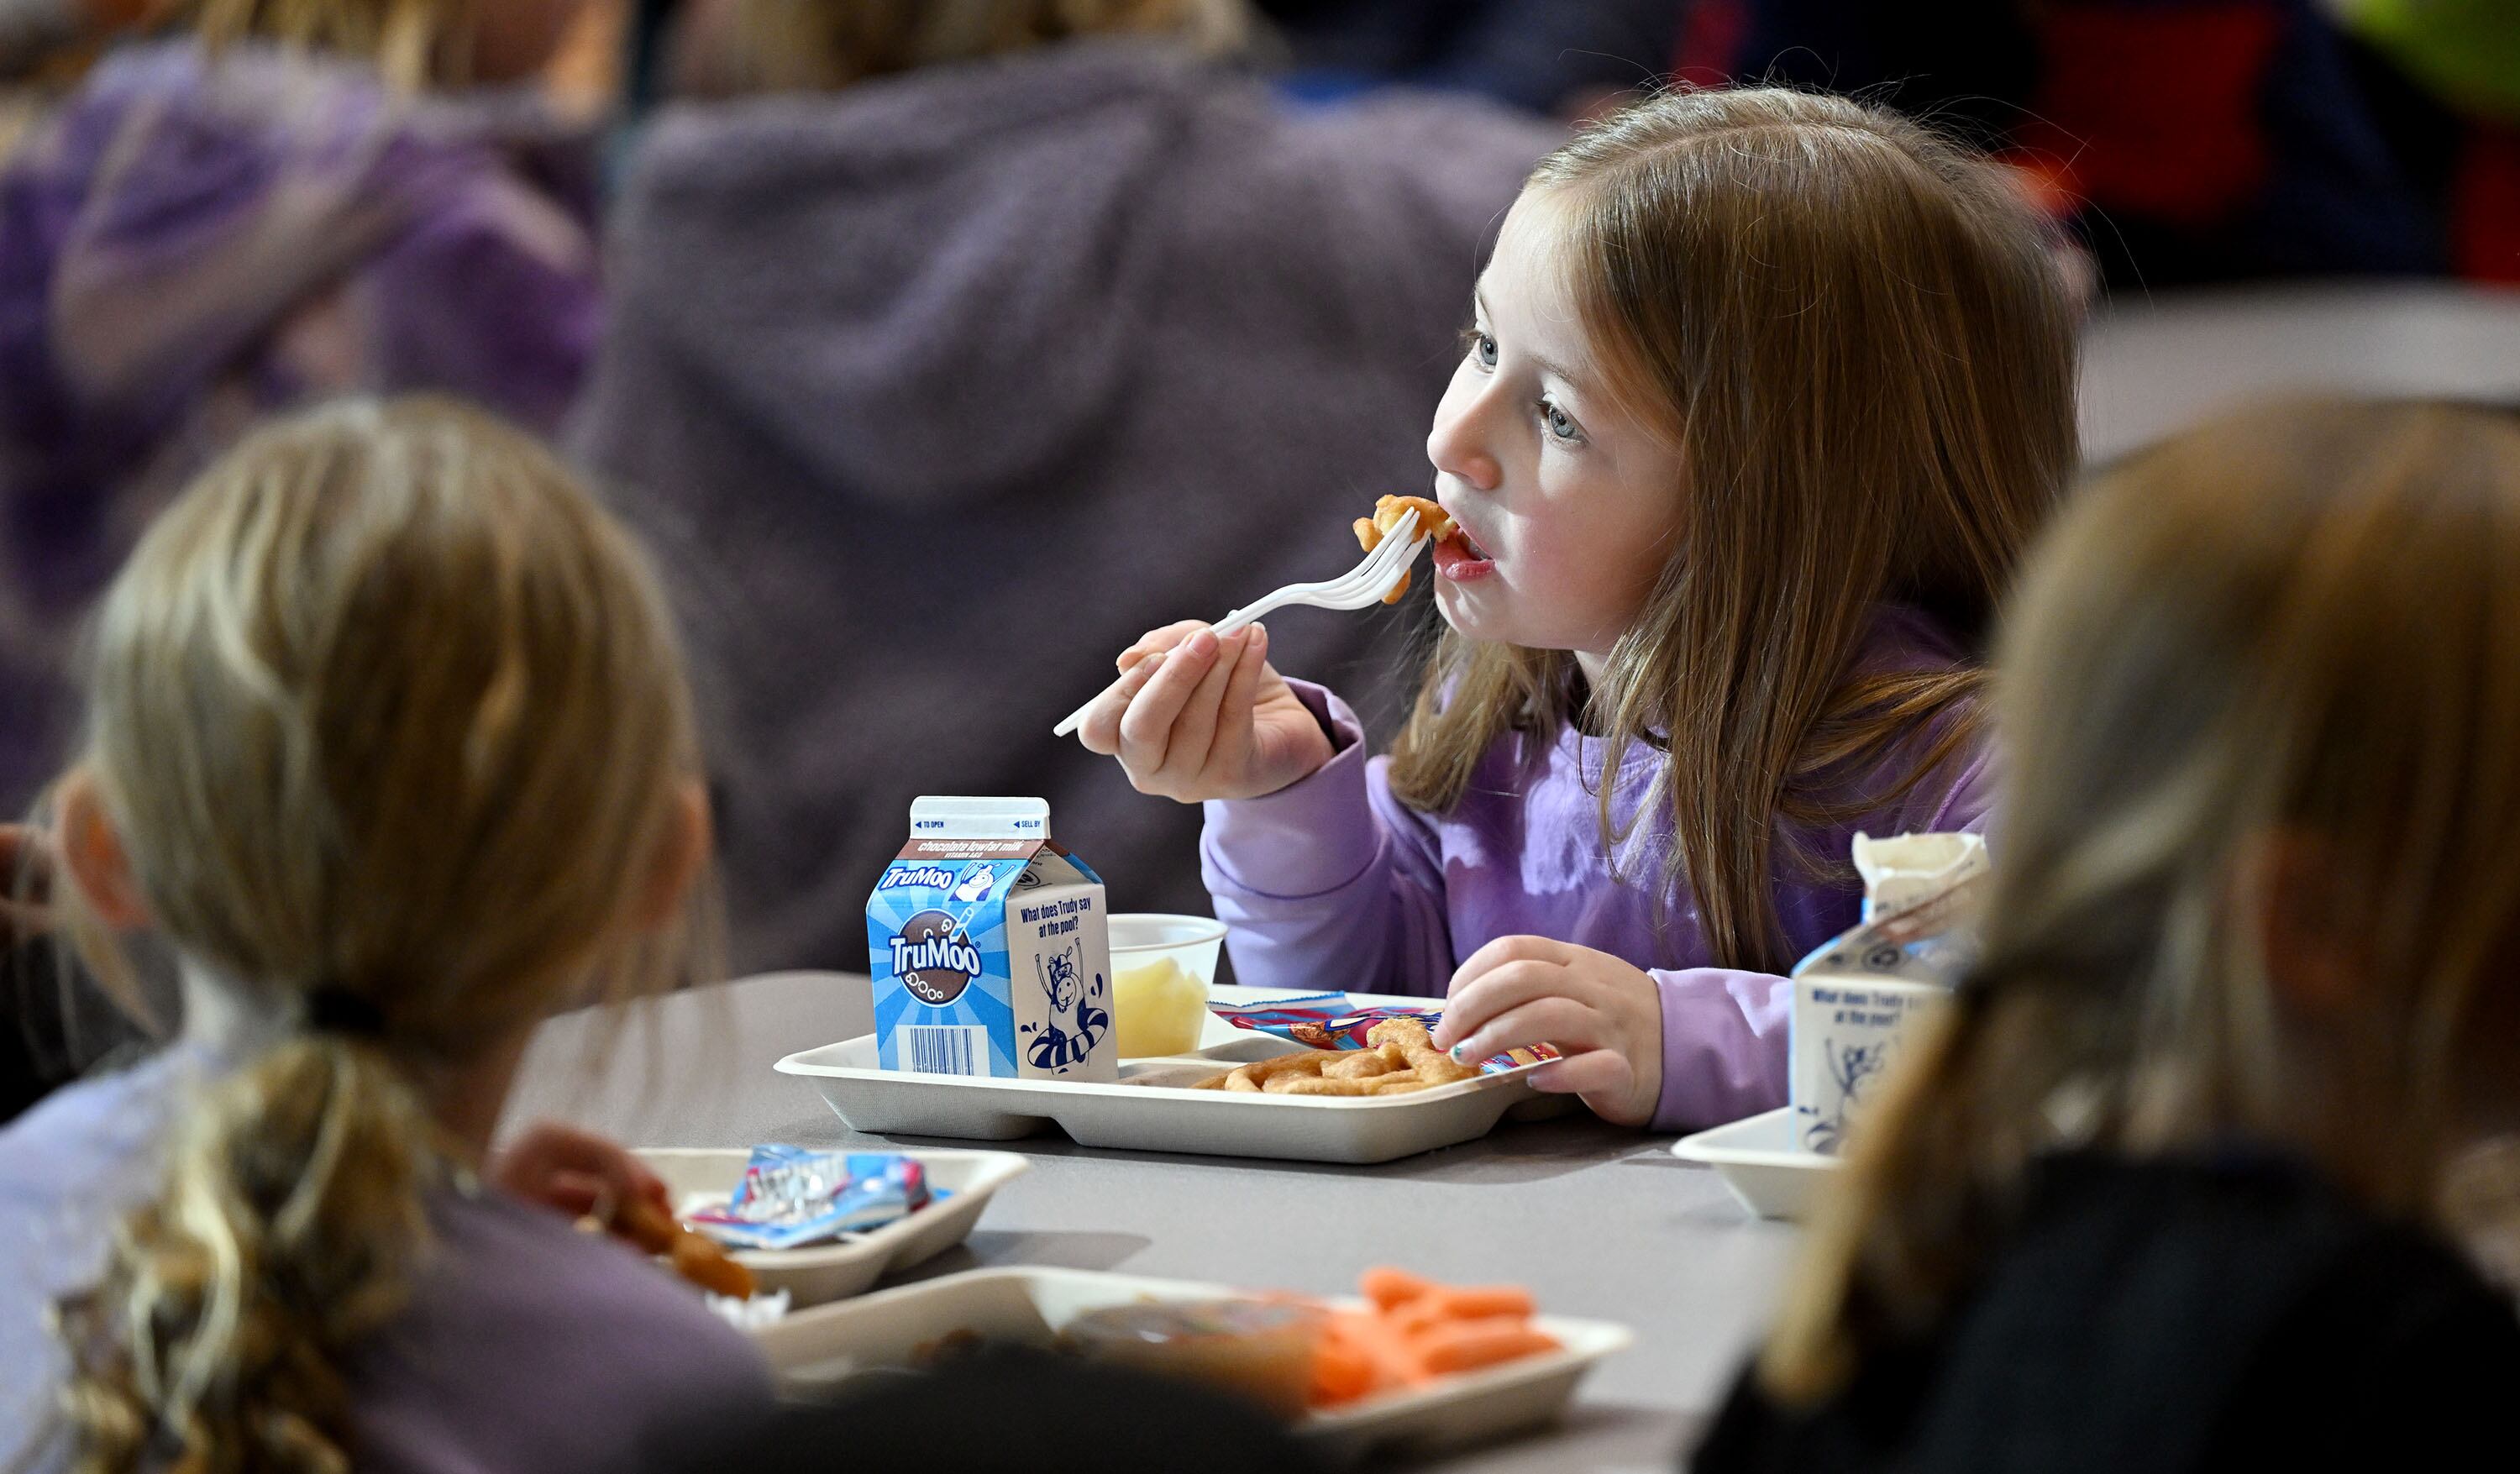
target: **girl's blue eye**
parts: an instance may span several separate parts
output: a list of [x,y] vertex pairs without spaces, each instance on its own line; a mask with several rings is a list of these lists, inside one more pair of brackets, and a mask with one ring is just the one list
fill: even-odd
[[1552,437],[1568,443],[1580,441],[1582,437],[1581,427],[1559,408],[1546,401],[1541,401],[1540,406],[1545,421]]
[[1496,367],[1498,360],[1498,346],[1493,336],[1473,328],[1464,335],[1470,355],[1482,368],[1491,369]]

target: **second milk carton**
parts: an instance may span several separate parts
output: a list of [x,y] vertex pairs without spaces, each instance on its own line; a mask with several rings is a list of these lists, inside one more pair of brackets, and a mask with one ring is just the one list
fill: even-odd
[[1091,869],[1051,841],[1047,801],[1036,798],[921,797],[912,804],[909,841],[879,880],[866,908],[878,1057],[881,1068],[972,1076],[1109,1082],[1116,1079],[1104,886]]
[[1929,833],[1875,839],[1859,833],[1854,840],[1853,860],[1868,888],[1862,924],[1813,952],[1793,971],[1789,1093],[1796,1147],[1829,1155],[1840,1151],[1849,1122],[1889,1068],[1915,1018],[1945,1003],[1952,985],[1975,956],[1974,920],[1989,871],[1984,840],[1972,833]]

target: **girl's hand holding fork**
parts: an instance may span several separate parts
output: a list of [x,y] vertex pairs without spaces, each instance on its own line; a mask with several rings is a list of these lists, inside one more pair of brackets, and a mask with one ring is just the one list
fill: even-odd
[[1218,640],[1203,622],[1188,621],[1149,631],[1116,660],[1124,678],[1091,706],[1077,733],[1087,750],[1117,757],[1137,790],[1187,802],[1256,797],[1282,789],[1318,770],[1335,754],[1329,738],[1313,713],[1267,661],[1266,627],[1255,624]]

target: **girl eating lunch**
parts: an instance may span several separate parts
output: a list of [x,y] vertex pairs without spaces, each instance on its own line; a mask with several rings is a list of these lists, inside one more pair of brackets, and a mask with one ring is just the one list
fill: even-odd
[[1474,296],[1472,328],[1427,441],[1436,498],[1461,530],[1435,550],[1442,635],[1411,719],[1389,756],[1372,758],[1345,703],[1269,667],[1264,628],[1219,640],[1195,622],[1153,631],[1119,657],[1126,677],[1090,711],[1081,740],[1118,758],[1140,790],[1207,804],[1204,871],[1243,983],[1445,995],[1440,1043],[1470,1058],[1546,1041],[1567,1055],[1535,1077],[1620,1123],[1675,1129],[1743,1116],[1783,1102],[1789,964],[1857,918],[1862,893],[1847,859],[1853,832],[1978,828],[1987,806],[1972,642],[2074,463],[2072,311],[2040,224],[1995,169],[1911,122],[1844,99],[1755,89],[1664,95],[1582,134],[1540,165],[1508,216]]

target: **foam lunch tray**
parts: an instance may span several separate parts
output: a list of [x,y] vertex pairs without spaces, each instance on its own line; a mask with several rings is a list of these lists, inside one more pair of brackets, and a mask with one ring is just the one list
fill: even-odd
[[[1253,1293],[1221,1285],[1063,1269],[1011,1268],[962,1272],[791,1316],[754,1335],[788,1397],[809,1399],[862,1374],[917,1365],[922,1349],[959,1332],[1047,1349],[1070,1318],[1111,1305],[1150,1300],[1206,1300]],[[1557,1418],[1591,1366],[1633,1342],[1631,1330],[1615,1323],[1537,1316],[1531,1324],[1560,1342],[1560,1349],[1304,1415],[1293,1427],[1330,1458],[1348,1462],[1370,1453],[1429,1452],[1486,1441]]]
[[[1505,1117],[1549,1114],[1565,1109],[1564,1099],[1538,1094],[1524,1078],[1531,1066],[1398,1095],[1350,1097],[1189,1090],[1189,1083],[1241,1063],[1304,1049],[1280,1037],[1236,1029],[1211,1015],[1198,1051],[1188,1055],[1122,1059],[1117,1084],[990,1078],[881,1070],[875,1038],[872,1034],[789,1055],[777,1063],[778,1071],[809,1080],[849,1128],[863,1133],[997,1140],[1017,1139],[1054,1127],[1089,1146],[1358,1164],[1376,1163],[1478,1139]],[[1288,992],[1221,986],[1213,992],[1220,1002],[1256,1003]],[[1429,999],[1351,994],[1360,1003],[1428,1007]]]
[[[832,1242],[781,1250],[730,1250],[731,1257],[751,1270],[762,1292],[788,1291],[794,1309],[860,1294],[883,1275],[911,1268],[964,1241],[997,1188],[1030,1169],[1028,1160],[1012,1152],[947,1149],[905,1152],[923,1166],[930,1189],[945,1196],[892,1223]],[[646,1148],[633,1153],[664,1181],[677,1215],[727,1202],[749,1162],[749,1150]]]
[[1750,1213],[1763,1218],[1802,1221],[1826,1185],[1842,1168],[1839,1158],[1804,1151],[1795,1145],[1790,1105],[1684,1138],[1671,1148],[1676,1157],[1713,1167],[1735,1197]]

